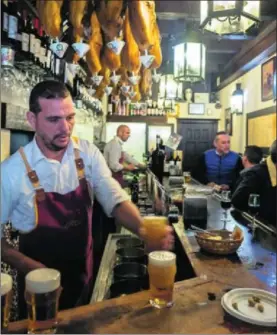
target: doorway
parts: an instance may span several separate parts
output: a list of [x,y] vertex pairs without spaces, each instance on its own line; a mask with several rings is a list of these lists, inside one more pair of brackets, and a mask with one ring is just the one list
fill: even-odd
[[184,137],[179,145],[178,150],[183,150],[183,171],[191,171],[196,165],[201,154],[207,150],[213,148],[213,141],[216,134],[218,130],[218,120],[212,119],[207,120],[191,119],[178,119],[177,128],[177,133]]

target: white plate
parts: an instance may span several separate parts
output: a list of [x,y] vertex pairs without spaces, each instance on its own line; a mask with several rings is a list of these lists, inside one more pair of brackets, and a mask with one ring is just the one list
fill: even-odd
[[[222,306],[226,312],[235,317],[246,322],[257,325],[266,326],[276,326],[276,295],[272,293],[263,290],[248,288],[242,288],[236,289],[230,291],[223,296],[221,302]],[[264,312],[259,312],[258,308],[248,306],[248,298],[253,296],[259,297],[264,308]],[[238,307],[238,310],[234,309],[232,305],[233,303],[237,303]]]

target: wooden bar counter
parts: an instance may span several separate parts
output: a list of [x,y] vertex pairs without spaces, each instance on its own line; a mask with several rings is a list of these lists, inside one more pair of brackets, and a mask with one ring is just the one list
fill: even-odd
[[[145,334],[156,333],[165,334],[180,333],[185,334],[200,333],[205,334],[276,333],[276,328],[261,327],[245,323],[226,314],[221,306],[221,298],[228,290],[235,288],[250,287],[264,289],[276,293],[276,275],[274,284],[268,285],[249,272],[247,268],[237,255],[230,257],[211,256],[197,250],[197,246],[191,243],[192,239],[184,232],[182,221],[174,226],[177,237],[180,241],[189,259],[196,274],[196,278],[175,283],[174,294],[174,305],[171,309],[158,310],[150,306],[148,302],[149,296],[148,290],[138,293],[96,303],[65,311],[59,312],[59,333],[72,334]],[[9,329],[9,333],[26,333],[27,320],[11,323]],[[215,300],[209,300],[208,293],[215,293]],[[272,267],[276,267],[274,255]]]

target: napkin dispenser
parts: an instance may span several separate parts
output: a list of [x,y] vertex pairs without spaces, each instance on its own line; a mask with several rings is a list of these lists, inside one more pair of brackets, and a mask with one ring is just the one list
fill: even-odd
[[190,228],[191,225],[194,225],[200,228],[205,229],[206,229],[207,225],[208,212],[207,207],[207,198],[202,196],[187,196],[184,198],[183,207],[183,218],[185,230],[186,229]]

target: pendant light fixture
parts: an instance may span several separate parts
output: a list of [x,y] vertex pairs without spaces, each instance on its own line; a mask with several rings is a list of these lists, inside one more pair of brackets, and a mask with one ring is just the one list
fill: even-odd
[[191,31],[187,34],[185,42],[174,46],[174,79],[178,81],[185,82],[192,82],[190,83],[205,81],[206,61],[206,50],[205,46],[201,41],[201,39],[198,32]]
[[256,23],[260,22],[260,1],[244,1],[240,0],[232,1],[200,1],[200,28],[211,32],[220,35],[244,33],[252,26]]
[[243,100],[244,96],[242,88],[240,83],[237,83],[236,85],[236,89],[233,93],[231,99],[231,112],[237,114],[242,114],[243,112]]

